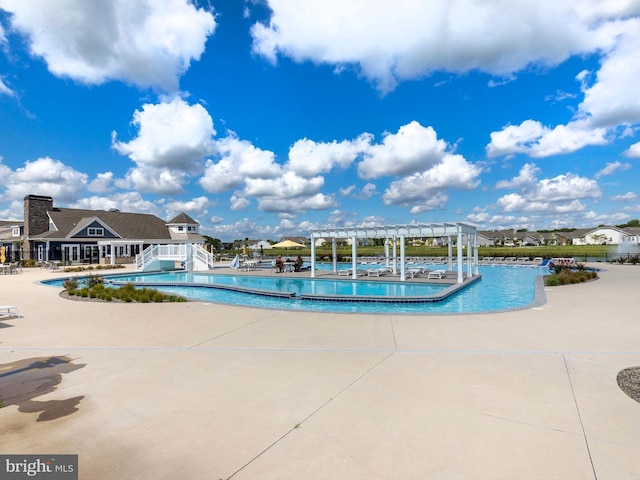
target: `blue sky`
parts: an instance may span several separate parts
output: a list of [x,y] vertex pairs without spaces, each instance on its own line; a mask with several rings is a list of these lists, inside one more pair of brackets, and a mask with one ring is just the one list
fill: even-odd
[[25,194],[52,195],[57,206],[152,213],[168,220],[183,211],[200,221],[202,233],[226,240],[249,238],[276,240],[285,235],[307,235],[310,228],[460,221],[475,223],[480,229],[525,228],[529,230],[619,224],[640,216],[640,0],[489,1],[483,0],[384,1],[380,0],[269,1],[103,0],[0,0],[0,219],[21,219]]

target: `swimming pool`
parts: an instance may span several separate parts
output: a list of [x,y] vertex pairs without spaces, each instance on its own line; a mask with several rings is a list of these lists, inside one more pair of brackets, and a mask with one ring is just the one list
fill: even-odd
[[[155,274],[136,274],[109,276],[110,281],[151,285],[165,292],[184,296],[192,300],[284,310],[314,311],[356,313],[446,314],[467,313],[476,313],[524,308],[544,302],[544,291],[538,277],[548,273],[548,269],[541,267],[527,267],[482,265],[478,267],[482,278],[440,302],[418,303],[342,302],[329,302],[310,299],[301,301],[300,296],[306,292],[339,295],[371,295],[374,289],[385,289],[376,294],[390,296],[425,295],[434,294],[449,286],[403,282],[370,282],[360,279],[356,281],[282,277],[275,276],[224,275],[178,272]],[[244,286],[254,289],[293,291],[297,296],[273,297],[194,285],[198,284],[217,283],[230,285],[236,288]],[[62,280],[43,282],[50,285],[61,286]],[[171,281],[171,286],[159,285]]]

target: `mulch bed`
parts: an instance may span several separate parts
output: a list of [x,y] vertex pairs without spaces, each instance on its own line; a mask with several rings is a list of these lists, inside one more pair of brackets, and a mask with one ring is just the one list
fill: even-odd
[[617,376],[617,382],[620,388],[630,397],[634,400],[640,403],[640,367],[632,367],[620,371]]

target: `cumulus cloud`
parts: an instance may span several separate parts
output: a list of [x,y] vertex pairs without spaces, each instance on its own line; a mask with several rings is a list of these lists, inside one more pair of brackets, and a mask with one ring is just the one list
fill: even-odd
[[604,145],[609,141],[607,128],[593,128],[587,121],[578,121],[572,122],[567,125],[558,125],[552,129],[543,125],[539,122],[530,119],[524,121],[519,125],[509,125],[502,130],[490,134],[491,142],[486,146],[487,156],[493,157],[523,153],[535,158],[546,157],[553,155],[570,153],[589,145]]
[[401,81],[423,77],[435,71],[445,71],[459,73],[476,70],[507,78],[533,64],[548,66],[557,65],[571,56],[611,48],[627,16],[639,13],[633,3],[567,0],[559,3],[522,1],[492,2],[461,0],[434,0],[427,2],[398,2],[394,0],[378,0],[374,2],[343,2],[333,1],[301,3],[285,0],[268,0],[272,13],[268,23],[257,23],[252,26],[253,51],[275,64],[279,56],[286,56],[298,62],[307,61],[338,66],[354,65],[383,92],[391,91]]
[[640,158],[640,142],[639,142],[630,146],[624,153],[627,157],[634,158]]
[[334,207],[336,202],[332,195],[323,195],[320,191],[324,184],[324,178],[320,176],[309,178],[301,177],[290,171],[277,178],[269,179],[247,179],[244,191],[245,195],[257,198],[261,210],[269,212],[302,212],[308,210],[320,210]]
[[111,172],[106,172],[97,174],[95,179],[90,182],[87,186],[88,190],[95,193],[104,193],[110,190],[112,187],[114,179],[114,174]]
[[100,84],[110,80],[122,81],[146,88],[151,87],[168,92],[177,92],[179,78],[189,67],[192,61],[198,60],[204,51],[207,38],[214,32],[216,25],[213,13],[197,7],[187,0],[144,0],[133,2],[125,0],[52,0],[45,2],[31,2],[19,0],[0,0],[0,7],[11,13],[11,28],[25,36],[32,55],[40,57],[45,61],[50,72],[57,76],[70,78],[85,84]]
[[327,143],[319,143],[305,138],[295,142],[290,149],[287,167],[299,175],[309,177],[328,172],[337,167],[343,169],[349,167],[362,151],[368,147],[372,139],[370,134],[364,133],[354,140],[350,141],[346,140],[339,142],[335,141]]
[[199,181],[200,185],[209,193],[219,193],[243,186],[246,178],[263,178],[267,179],[276,177],[282,174],[280,165],[275,162],[275,156],[273,152],[257,148],[247,141],[239,139],[233,134],[216,142],[217,154],[221,158],[217,161],[207,160],[204,170],[204,174]]
[[496,184],[496,188],[502,189],[503,188],[522,188],[534,184],[537,180],[537,174],[540,173],[540,169],[533,164],[525,164],[520,170],[519,175],[510,180],[506,180],[500,181]]
[[50,196],[63,203],[75,201],[81,193],[88,181],[88,176],[59,161],[46,156],[33,161],[27,161],[24,167],[18,168],[13,172],[4,168],[4,180],[5,191],[2,199],[9,200],[19,200],[30,194],[37,194]]
[[142,110],[135,110],[132,125],[138,128],[138,136],[129,142],[117,141],[117,132],[112,132],[112,147],[122,155],[126,155],[138,165],[127,174],[128,179],[138,190],[163,194],[180,192],[190,174],[199,173],[202,169],[202,158],[216,151],[213,137],[216,133],[212,120],[205,108],[198,104],[190,105],[180,98],[175,98],[169,102],[143,105]]
[[121,154],[128,156],[139,165],[147,165],[161,168],[166,167],[190,171],[197,167],[196,161],[215,151],[213,137],[216,133],[211,117],[203,106],[199,104],[190,105],[176,96],[172,101],[156,104],[146,104],[142,106],[142,110],[135,110],[132,125],[138,128],[138,134],[136,138],[128,142],[116,141],[117,133],[113,132],[112,147]]
[[[143,199],[139,192],[124,192],[105,197],[96,196],[86,197],[76,201],[69,205],[71,208],[75,208],[93,210],[108,210],[114,208],[124,212],[147,213],[157,215],[161,214],[157,204],[151,201]],[[53,200],[57,200],[56,195]]]
[[447,144],[444,140],[439,140],[435,131],[432,127],[424,127],[415,121],[401,127],[396,134],[387,133],[381,143],[372,145],[365,150],[363,159],[358,166],[358,175],[364,179],[372,179],[390,175],[408,175],[429,169],[442,161],[446,154]]
[[[522,153],[535,157],[543,157],[572,152],[590,145],[604,145],[619,137],[619,129],[626,133],[628,126],[640,123],[640,84],[636,81],[640,74],[640,65],[637,61],[637,53],[640,48],[640,18],[621,18],[616,21],[607,21],[601,17],[601,23],[591,34],[603,51],[599,70],[595,72],[582,71],[575,77],[580,83],[583,99],[574,115],[566,125],[557,125],[553,128],[545,126],[534,120],[526,120],[517,126],[511,125],[507,126],[500,131],[491,133],[491,141],[486,150],[489,157]],[[633,11],[630,2],[627,15],[638,15],[640,11],[638,7]]]
[[446,188],[455,188],[463,190],[470,190],[478,186],[479,182],[477,178],[481,171],[479,167],[469,163],[460,155],[447,154],[440,163],[425,171],[408,176],[396,181],[392,182],[383,195],[383,202],[387,205],[396,205],[411,206],[411,213],[418,213],[439,208],[443,208],[448,198],[443,192]]
[[187,213],[198,216],[204,216],[208,214],[208,209],[211,204],[210,200],[205,195],[185,201],[175,201],[169,202],[164,206],[168,216],[172,218],[181,213]]
[[525,183],[516,183],[521,190],[516,193],[509,193],[499,198],[496,203],[502,212],[529,212],[562,213],[583,211],[586,207],[580,200],[589,199],[598,199],[603,195],[596,181],[570,173],[546,179],[538,180],[533,178],[527,173],[532,171],[530,166],[524,166],[521,170],[521,176],[528,176],[529,181]]
[[615,195],[611,197],[611,200],[615,201],[626,202],[635,202],[640,196],[639,194],[632,192],[627,192],[627,193],[620,195]]

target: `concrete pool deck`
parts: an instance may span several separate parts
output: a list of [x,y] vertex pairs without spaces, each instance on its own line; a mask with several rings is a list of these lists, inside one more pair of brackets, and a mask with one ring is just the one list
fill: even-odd
[[617,386],[616,374],[624,368],[640,365],[640,321],[637,314],[640,289],[640,266],[602,265],[598,282],[546,289],[547,303],[536,308],[493,314],[453,315],[368,315],[277,311],[192,302],[177,304],[123,304],[79,302],[59,298],[59,289],[35,284],[42,279],[66,274],[27,269],[18,275],[0,275],[0,303],[17,305],[23,318],[0,318],[0,453],[78,453],[81,479],[505,479],[637,479],[640,471],[640,406]]

